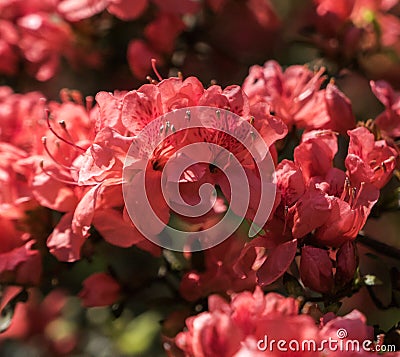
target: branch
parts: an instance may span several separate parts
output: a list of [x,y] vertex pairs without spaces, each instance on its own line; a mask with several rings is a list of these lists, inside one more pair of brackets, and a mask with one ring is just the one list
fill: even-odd
[[362,234],[358,234],[356,238],[356,242],[365,246],[369,247],[373,249],[379,253],[387,256],[396,259],[400,260],[400,250],[396,248],[379,241],[376,240],[366,235]]

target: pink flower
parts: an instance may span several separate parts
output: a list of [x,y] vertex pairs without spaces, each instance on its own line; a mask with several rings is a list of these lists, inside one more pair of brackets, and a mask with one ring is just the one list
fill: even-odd
[[120,295],[121,288],[119,284],[109,275],[105,273],[96,273],[92,275],[83,281],[83,288],[78,295],[81,299],[84,306],[87,307],[106,306],[111,305],[117,301]]
[[306,188],[301,169],[294,162],[284,159],[278,165],[276,169],[276,175],[278,188],[280,192],[282,201],[285,206],[290,207],[302,196]]
[[397,151],[393,148],[387,145],[385,140],[375,141],[373,134],[369,132],[367,128],[360,127],[348,132],[350,139],[348,154],[345,161],[346,166],[348,170],[348,176],[353,184],[357,185],[361,182],[371,183],[378,188],[383,187],[389,180],[396,165]]
[[[319,241],[329,246],[340,246],[346,239],[354,239],[365,223],[371,209],[378,199],[379,192],[374,186],[370,184],[366,177],[357,178],[355,170],[349,173],[347,179],[344,172],[332,167],[332,162],[337,150],[337,144],[335,136],[331,132],[317,131],[303,135],[303,142],[295,150],[295,163],[301,171],[307,188],[303,195],[299,196],[295,204],[289,201],[293,205],[287,207],[288,213],[285,220],[291,219],[288,224],[292,229],[292,233],[295,238],[300,238],[316,229],[315,235]],[[284,190],[296,190],[296,188],[287,187],[287,183],[283,181],[286,177],[280,175],[278,169],[278,187]],[[359,162],[363,163],[360,157],[353,153],[356,148],[355,144],[351,141],[348,158],[354,156],[358,158]],[[353,134],[364,128],[359,128],[349,132],[352,141]],[[376,149],[371,148],[366,150],[375,153],[381,150],[378,146]],[[287,194],[283,190],[284,198]],[[367,154],[357,153],[362,156]],[[290,222],[293,218],[293,226]]]
[[186,27],[182,20],[177,15],[166,13],[160,13],[158,17],[146,26],[144,30],[144,34],[152,48],[161,53],[169,54],[173,52],[176,37],[183,31]]
[[110,4],[107,8],[107,11],[119,18],[123,20],[132,20],[138,18],[146,9],[148,5],[148,0],[137,0],[133,2],[129,0],[110,0]]
[[28,70],[40,81],[45,81],[53,77],[59,65],[61,55],[68,56],[70,54],[72,41],[72,32],[69,26],[65,23],[61,21],[54,21],[51,14],[41,13],[33,13],[20,18],[17,23],[20,31],[20,37],[19,46],[27,63]]
[[330,214],[327,220],[316,230],[315,235],[318,241],[326,245],[336,247],[348,240],[353,240],[364,225],[373,206],[377,201],[379,197],[379,190],[371,184],[364,183],[357,187],[352,187],[347,178],[340,197],[334,197],[328,196],[331,206]]
[[18,59],[18,55],[17,46],[19,38],[17,30],[11,22],[3,20],[0,20],[0,55],[2,59],[0,63],[0,73],[3,73],[7,75],[13,75],[17,72]]
[[[301,66],[291,66],[284,72],[278,63],[274,61],[268,61],[262,66],[252,66],[249,73],[243,84],[243,89],[252,101],[263,99],[270,103],[276,99],[277,101],[273,107],[273,109],[285,122],[290,123],[293,119],[293,115],[300,107],[302,103],[310,98],[314,92],[318,90],[323,80],[321,77],[322,73],[315,75],[305,67]],[[289,108],[288,105],[295,102],[298,104],[295,107]]]
[[[381,1],[359,0],[353,0],[349,1],[345,0],[334,1],[330,0],[313,0],[316,5],[316,15],[315,22],[318,32],[313,39],[317,46],[321,48],[330,56],[336,59],[345,60],[350,60],[358,55],[359,51],[375,51],[381,45],[386,48],[391,48],[396,51],[398,51],[397,43],[400,32],[400,22],[397,17],[388,12],[397,4],[398,0]],[[373,22],[377,26],[372,26]]]
[[200,3],[196,1],[190,0],[152,0],[158,7],[160,10],[166,13],[185,14],[192,14],[198,11],[200,6]]
[[31,92],[24,94],[15,94],[7,87],[0,87],[0,124],[1,128],[0,139],[0,155],[1,159],[0,168],[0,180],[1,184],[0,193],[0,214],[9,218],[20,219],[25,216],[25,210],[30,209],[37,205],[33,197],[30,187],[30,183],[34,173],[32,167],[34,163],[37,159],[37,155],[43,153],[43,146],[41,142],[41,137],[45,131],[45,127],[41,121],[37,119],[42,116],[43,105],[40,100],[42,96],[39,92]]
[[371,88],[376,97],[378,98],[385,107],[385,111],[380,114],[375,120],[374,122],[378,127],[383,134],[389,137],[393,138],[400,137],[400,94],[392,88],[390,84],[385,81],[381,80],[376,82],[372,81],[370,82]]
[[[288,268],[294,259],[298,245],[297,240],[305,240],[307,246],[302,249],[301,270],[304,283],[312,289],[325,293],[330,293],[335,285],[342,286],[352,281],[357,262],[352,242],[364,225],[373,206],[378,201],[379,189],[369,182],[361,180],[357,181],[352,175],[333,167],[333,159],[337,151],[337,142],[336,135],[329,131],[312,131],[303,134],[302,143],[294,150],[295,163],[284,159],[278,166],[276,172],[277,185],[281,198],[275,210],[274,215],[265,226],[266,234],[246,244],[236,266],[245,276],[250,267],[257,271],[258,284],[269,285],[280,277]],[[382,150],[380,146],[374,148],[374,140],[370,149],[366,146],[358,146],[352,141],[354,133],[365,128],[359,128],[349,132],[351,139],[349,150],[359,157],[364,157]],[[328,248],[339,248],[337,256],[337,274],[333,277],[333,267],[328,252]],[[365,149],[366,153],[361,152]]]
[[61,0],[58,5],[58,10],[68,21],[79,21],[91,17],[105,9],[112,14],[123,20],[131,20],[136,18],[142,14],[146,8],[149,0],[137,0],[133,1],[125,0],[102,0],[98,1],[90,0],[79,1],[75,0]]
[[290,210],[290,214],[293,214],[293,224],[292,233],[295,238],[301,238],[324,224],[329,218],[331,210],[331,204],[327,196],[320,190],[314,187],[310,187],[308,191],[304,194]]
[[340,133],[345,134],[348,129],[352,129],[355,125],[355,119],[350,101],[334,84],[329,83],[326,88],[317,92],[303,107],[296,115],[295,119],[296,127],[303,128],[310,130],[315,129],[329,129]]
[[[250,102],[253,105],[259,102],[265,102],[270,105],[272,111],[274,111],[277,117],[282,119],[289,128],[295,124],[302,128],[312,129],[315,128],[324,128],[329,129],[336,125],[337,116],[330,117],[335,112],[329,113],[328,108],[335,102],[339,102],[342,107],[346,109],[346,126],[349,118],[349,104],[347,98],[334,87],[331,88],[324,98],[325,89],[319,93],[321,85],[324,80],[323,74],[324,70],[322,67],[318,72],[314,73],[304,66],[290,66],[284,72],[277,62],[273,61],[268,61],[262,66],[253,66],[243,84],[243,90],[249,96]],[[316,113],[312,113],[317,104],[322,106],[326,106],[322,112],[320,107],[317,114],[321,116],[317,120],[313,119]]]
[[81,255],[80,251],[85,239],[81,234],[74,233],[72,229],[72,225],[73,213],[69,212],[64,215],[53,230],[47,240],[47,246],[49,250],[58,260],[68,262],[72,262],[80,259]]
[[325,27],[330,28],[333,30],[338,31],[339,29],[339,25],[345,22],[351,14],[352,10],[354,6],[355,0],[350,1],[346,0],[332,1],[334,0],[316,0],[315,3],[317,3],[317,14],[322,17],[325,21]]
[[151,69],[151,60],[156,59],[159,64],[163,63],[162,59],[159,53],[152,48],[149,44],[142,40],[134,39],[128,44],[127,55],[127,60],[130,68],[133,74],[138,78],[143,79],[147,76]]
[[327,337],[330,336],[333,338],[337,338],[337,332],[339,328],[345,329],[347,333],[346,339],[353,340],[357,340],[360,342],[367,340],[372,340],[374,339],[372,326],[367,326],[365,317],[362,313],[357,310],[353,310],[353,311],[342,317],[336,317],[333,313],[329,313],[325,315],[321,321],[321,334]]
[[177,335],[175,339],[176,345],[183,350],[186,356],[222,356],[226,357],[235,356],[240,356],[244,349],[252,349],[251,355],[257,352],[257,341],[261,339],[266,335],[271,339],[279,340],[285,338],[289,340],[294,339],[301,341],[308,338],[316,338],[319,331],[311,317],[305,315],[301,316],[297,315],[298,311],[298,303],[292,298],[286,298],[274,293],[264,296],[260,288],[256,288],[254,295],[247,291],[233,296],[230,303],[223,301],[220,297],[213,295],[209,297],[209,311],[187,319],[186,322],[188,330]]
[[41,256],[38,250],[32,249],[36,241],[31,240],[29,234],[18,232],[15,228],[12,222],[0,216],[0,221],[2,229],[0,237],[0,280],[2,283],[24,285],[37,285],[40,281],[42,269]]
[[[63,311],[67,302],[67,295],[60,289],[55,289],[43,298],[43,294],[37,289],[31,288],[24,292],[28,295],[28,301],[17,303],[9,328],[0,334],[0,344],[7,340],[23,340],[27,343],[34,340],[39,342],[45,349],[57,354],[70,354],[76,346],[78,338],[75,330],[68,331],[59,338],[53,338],[55,336],[48,333],[49,330],[54,331],[54,323],[63,317]],[[3,311],[4,306],[23,293],[21,287],[10,286],[5,289],[4,297],[0,306],[0,311]]]
[[162,105],[164,113],[176,109],[188,107],[198,105],[199,101],[201,97],[204,93],[204,88],[200,81],[195,77],[189,77],[183,80],[180,78],[172,77],[161,81],[158,85],[160,92]]
[[149,123],[164,113],[161,100],[161,95],[159,87],[152,84],[145,84],[137,90],[131,91],[125,95],[121,104],[123,106],[120,110],[122,123],[126,129],[130,131],[132,134],[136,135]]
[[[335,351],[329,348],[327,342],[329,338],[338,341],[338,330],[343,329],[348,333],[344,340],[357,340],[361,343],[366,340],[373,342],[373,328],[366,325],[366,318],[357,309],[342,317],[336,317],[332,312],[323,316],[319,327],[310,315],[299,314],[299,302],[292,298],[287,298],[275,293],[264,295],[260,288],[256,288],[253,294],[247,291],[237,294],[233,294],[229,302],[216,295],[211,295],[208,300],[208,310],[186,320],[186,330],[175,337],[175,345],[182,350],[184,356],[200,357],[213,356],[233,357],[262,356],[331,356],[378,355],[373,352]],[[315,350],[309,344],[309,349],[295,348],[304,344],[312,340],[315,344]],[[279,340],[285,341],[285,345],[277,345]]]
[[[168,129],[160,122],[164,130],[152,130],[149,137],[133,139],[135,150],[132,154],[130,170],[148,161],[146,178],[148,187],[153,187],[152,194],[149,198],[151,206],[164,223],[169,222],[170,212],[161,190],[161,175],[168,160],[176,164],[180,160],[184,160],[184,156],[175,154],[179,149],[191,143],[204,142],[218,145],[223,147],[236,156],[241,163],[245,165],[246,174],[250,182],[251,190],[250,207],[245,217],[254,218],[258,205],[258,195],[261,183],[260,178],[255,169],[255,165],[244,146],[230,136],[211,129],[179,131],[163,140],[164,136]],[[177,78],[170,78],[162,81],[156,85],[145,85],[138,90],[127,93],[123,100],[122,109],[122,122],[129,131],[137,133],[148,123],[154,124],[154,119],[161,114],[176,109],[198,105],[211,106],[219,108],[226,108],[245,117],[249,117],[249,111],[248,100],[239,86],[231,86],[223,89],[218,86],[212,86],[206,92],[200,82],[195,77],[190,77],[184,80]],[[194,165],[190,168],[191,173],[179,178],[180,185],[187,194],[186,201],[195,203],[198,199],[197,189],[201,183],[208,182],[213,185],[218,184],[221,188],[227,200],[230,201],[230,188],[225,176],[221,174],[217,168],[211,169],[203,165]],[[149,215],[145,213],[138,199],[140,185],[132,185],[129,201],[138,206],[133,213],[139,222],[145,222],[146,226],[152,229],[152,234],[158,234],[165,227],[156,222],[149,223]],[[286,132],[284,125],[279,126],[268,117],[257,120],[257,124],[269,145],[273,145],[275,140],[284,136]],[[248,131],[243,132],[243,125],[234,120],[228,120],[226,128],[240,136],[247,135]],[[216,160],[223,166],[227,165],[218,157],[217,153],[207,150],[203,155],[207,163]],[[164,141],[153,151],[146,154],[149,149],[149,143],[158,143],[160,139]],[[144,179],[144,175],[135,175],[133,182],[137,183]],[[168,175],[163,183],[167,191],[170,183]],[[197,156],[192,158],[197,162],[199,153],[191,153]],[[236,207],[231,208],[236,212]]]
[[[43,205],[59,211],[66,212],[49,237],[47,243],[50,252],[62,261],[75,261],[79,259],[81,248],[89,235],[90,226],[95,225],[104,235],[104,239],[111,243],[126,247],[143,241],[144,237],[131,228],[122,218],[123,199],[121,186],[123,161],[133,139],[120,135],[116,129],[124,130],[120,117],[120,110],[112,107],[118,105],[117,98],[110,95],[91,113],[85,110],[82,105],[66,101],[64,104],[50,103],[52,119],[47,118],[48,132],[43,144],[46,153],[45,160],[34,177],[32,184],[34,197]],[[104,111],[108,112],[106,103],[110,103],[111,108],[116,116],[115,120],[108,116],[106,122],[101,123],[105,115]],[[110,232],[110,226],[114,224],[119,225],[121,234],[117,237]],[[93,129],[95,119],[99,129],[96,134]],[[83,101],[76,92],[73,96],[79,102]],[[107,219],[103,219],[105,212],[108,212]],[[53,123],[53,120],[59,120],[58,125]]]
[[30,92],[23,94],[13,93],[10,87],[0,87],[0,124],[2,129],[0,135],[0,141],[11,144],[31,155],[35,155],[42,152],[42,147],[41,138],[47,128],[42,120],[44,106],[41,100],[44,96],[39,92]]

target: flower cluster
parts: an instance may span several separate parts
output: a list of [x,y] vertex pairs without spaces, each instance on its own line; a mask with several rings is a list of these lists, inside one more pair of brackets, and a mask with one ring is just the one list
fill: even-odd
[[[187,331],[179,333],[175,339],[176,345],[184,352],[184,356],[211,356],[280,356],[289,353],[294,356],[352,356],[356,353],[361,356],[374,354],[374,340],[372,328],[366,325],[365,315],[356,310],[342,317],[336,317],[331,313],[321,316],[319,326],[309,314],[299,314],[299,302],[292,298],[287,298],[275,293],[264,295],[260,288],[256,288],[254,293],[246,292],[233,295],[229,304],[217,295],[211,295],[208,300],[209,310],[186,320]],[[365,349],[340,348],[349,340],[358,342],[353,346],[362,346],[364,341],[369,341]],[[331,350],[327,344],[329,340],[336,341],[336,345],[331,343]],[[346,334],[342,336],[337,331],[342,331]],[[397,354],[385,354],[388,356]]]
[[[276,143],[283,140],[293,128],[306,128],[294,153],[294,160],[285,159],[276,164],[276,195],[273,210],[260,235],[250,241],[240,231],[221,244],[205,251],[203,271],[189,270],[182,278],[180,292],[187,300],[194,301],[211,293],[241,291],[271,284],[283,275],[293,263],[298,265],[302,284],[313,291],[331,295],[352,283],[357,267],[357,257],[354,241],[379,197],[379,190],[388,182],[396,166],[397,148],[382,138],[378,140],[364,125],[354,128],[354,118],[349,100],[333,83],[321,90],[323,68],[315,74],[305,67],[291,66],[283,72],[277,62],[267,62],[264,67],[253,67],[242,86],[230,86],[224,89],[215,84],[205,89],[197,78],[170,78],[142,86],[137,90],[97,94],[95,107],[90,98],[83,99],[78,92],[63,90],[60,95],[63,102],[45,101],[39,93],[13,94],[9,88],[2,88],[4,95],[1,103],[2,125],[9,130],[2,132],[2,167],[4,184],[2,191],[2,227],[8,227],[2,238],[4,261],[0,274],[2,282],[35,285],[39,283],[41,269],[40,254],[28,232],[19,232],[15,222],[22,222],[27,208],[44,207],[63,213],[47,239],[47,248],[59,261],[72,262],[82,258],[82,248],[95,229],[107,243],[121,247],[137,246],[156,255],[160,255],[160,248],[147,240],[129,219],[122,194],[124,160],[131,145],[138,148],[138,154],[148,145],[137,137],[143,128],[161,116],[178,109],[199,106],[220,108],[239,115],[257,130],[277,161]],[[171,136],[151,153],[146,179],[153,190],[149,199],[162,224],[152,224],[143,209],[135,207],[134,212],[143,224],[150,225],[152,234],[160,234],[172,217],[202,230],[216,222],[231,201],[230,183],[218,168],[201,162],[184,171],[180,180],[185,201],[198,204],[198,188],[206,182],[220,188],[219,203],[212,212],[196,220],[187,219],[173,210],[163,194],[168,188],[170,173],[164,172],[167,162],[181,159],[178,150],[197,141],[217,144],[235,155],[244,167],[251,186],[249,204],[245,218],[251,221],[255,218],[261,195],[261,178],[242,146],[212,129],[180,131]],[[102,273],[89,277],[80,295],[87,306],[110,304],[117,300],[121,289],[118,282]],[[387,108],[377,118],[375,124],[387,138],[396,137],[395,93],[386,82],[372,83],[372,88]],[[345,170],[335,167],[333,163],[338,151],[338,134],[349,137],[348,153],[344,159]],[[134,198],[140,194],[141,187],[135,184],[130,193]],[[189,348],[180,336],[178,345],[185,349]],[[257,299],[262,299],[261,290],[256,290]],[[225,347],[238,350],[239,345]]]
[[330,356],[375,354],[382,345],[398,346],[399,324],[395,321],[400,305],[400,275],[398,229],[400,162],[400,6],[398,0],[315,0],[298,4],[268,0],[2,0],[0,8],[0,355],[10,355],[23,344],[39,355],[160,355],[197,357],[283,355],[286,351],[268,349],[270,341],[321,342],[335,338],[352,343],[371,342],[364,351],[334,351],[330,345],[313,351],[291,351],[294,356]]

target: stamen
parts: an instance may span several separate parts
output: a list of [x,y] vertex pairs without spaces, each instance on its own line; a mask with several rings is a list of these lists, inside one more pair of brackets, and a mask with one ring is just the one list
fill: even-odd
[[159,83],[150,76],[146,76],[146,80],[148,80],[150,84],[154,84],[155,85]]
[[85,149],[66,139],[60,136],[52,127],[50,121],[50,113],[48,109],[45,109],[45,113],[47,125],[49,129],[57,138],[66,143],[74,147],[75,148],[80,150],[84,152],[86,151]]
[[289,207],[286,204],[284,207],[284,225],[282,235],[284,235],[286,231],[287,228],[288,214]]
[[83,106],[83,101],[82,96],[80,92],[76,90],[72,90],[70,93],[72,99],[75,103]]
[[157,63],[156,59],[152,58],[151,61],[152,64],[152,68],[154,72],[159,80],[160,81],[162,81],[163,80],[161,76],[156,67],[156,61]]
[[73,142],[73,139],[68,130],[66,126],[66,124],[64,120],[62,120],[58,122],[61,127],[67,136],[68,140],[71,140],[69,141]]
[[59,96],[62,102],[62,103],[66,103],[70,102],[69,90],[65,88],[64,88],[60,90],[60,92]]
[[47,145],[47,139],[44,135],[44,137],[42,137],[42,142],[45,150],[48,155],[53,162],[58,165],[68,170],[79,170],[76,168],[67,166],[59,162],[52,154],[49,149]]
[[44,160],[41,160],[40,163],[40,167],[43,173],[50,177],[51,178],[55,180],[66,184],[73,185],[77,186],[78,184],[76,182],[64,179],[56,176],[50,172],[47,171],[44,167]]
[[88,96],[84,99],[86,99],[86,110],[88,113],[92,110],[93,106],[94,100],[93,96]]
[[348,177],[345,178],[345,182],[344,184],[342,193],[340,197],[340,200],[345,201],[347,195],[349,191],[349,189],[351,185],[350,186],[350,181]]
[[395,161],[396,157],[395,159],[395,156],[391,156],[390,158],[383,161],[382,164],[386,166],[386,165],[391,163]]
[[360,189],[359,189],[357,194],[354,200],[352,206],[351,204],[352,209],[357,203],[365,186],[365,182],[361,182],[360,187]]
[[357,189],[355,187],[351,187],[350,189],[349,187],[349,195],[350,197],[348,202],[351,207],[353,207],[353,206],[356,202],[357,197],[359,197],[359,192],[357,195]]
[[334,134],[333,135],[339,136],[339,133],[331,130],[322,130],[317,133],[316,132],[316,137],[320,137],[322,136]]
[[[389,164],[394,161],[395,161],[395,157],[393,156],[392,156],[388,159],[384,160],[381,164],[374,167],[373,170],[375,172],[376,172],[382,169],[385,174],[387,171],[387,166],[385,166]],[[373,160],[369,163],[373,162],[373,164],[376,164],[376,160]]]

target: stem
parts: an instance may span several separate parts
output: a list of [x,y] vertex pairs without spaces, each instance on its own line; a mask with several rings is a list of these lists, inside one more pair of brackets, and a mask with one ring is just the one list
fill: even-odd
[[400,260],[400,250],[396,248],[379,241],[376,240],[366,235],[362,234],[358,234],[356,238],[356,242],[365,246],[369,247],[373,249],[379,253],[387,256],[392,258]]

